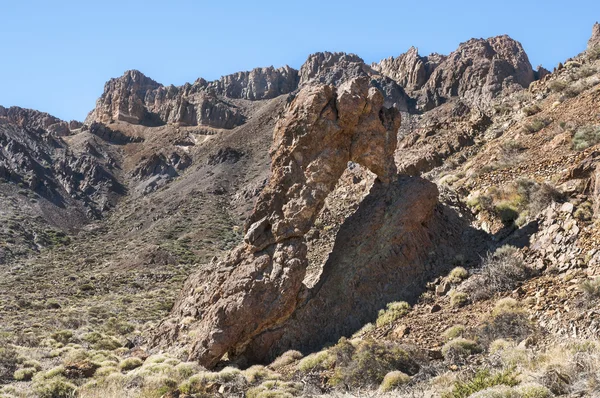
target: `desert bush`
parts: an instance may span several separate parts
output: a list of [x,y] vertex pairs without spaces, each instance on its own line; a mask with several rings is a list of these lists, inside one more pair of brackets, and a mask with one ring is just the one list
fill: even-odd
[[50,336],[51,338],[60,343],[64,344],[68,344],[71,340],[73,336],[73,332],[70,330],[58,330],[60,331],[53,332]]
[[463,337],[464,334],[466,330],[465,326],[461,325],[455,325],[450,327],[445,331],[443,333],[444,339],[449,340],[454,339],[458,337]]
[[270,368],[277,369],[286,366],[294,362],[303,358],[303,354],[298,351],[294,350],[289,350],[284,353],[277,358],[271,363]]
[[298,368],[301,372],[308,373],[308,372],[324,370],[328,368],[332,365],[333,361],[328,351],[324,351],[326,350],[311,354],[302,359],[298,364]]
[[403,301],[399,302],[392,302],[387,304],[387,308],[379,311],[378,317],[376,323],[378,327],[385,326],[394,322],[403,316],[407,314],[410,310],[410,305]]
[[470,295],[472,300],[477,300],[489,298],[495,293],[514,289],[520,282],[526,279],[530,276],[530,270],[526,267],[518,256],[518,250],[512,246],[505,245],[496,250],[494,253],[487,255],[482,264],[480,275],[476,278],[471,278],[468,284],[465,288]]
[[519,217],[520,213],[516,206],[510,202],[499,202],[495,207],[495,212],[503,223],[506,225],[510,225],[514,223]]
[[581,221],[588,221],[592,220],[593,216],[593,206],[591,202],[587,201],[579,205],[573,214],[575,218]]
[[82,340],[90,344],[91,347],[96,350],[104,350],[111,351],[121,347],[122,345],[118,340],[110,336],[106,336],[101,334],[97,332],[92,332],[83,336]]
[[585,126],[580,128],[579,128],[572,138],[572,146],[574,150],[580,151],[597,144],[600,142],[600,126]]
[[481,347],[474,341],[460,337],[449,341],[442,348],[442,354],[445,358],[449,356],[453,356],[464,357],[474,354],[482,352]]
[[455,308],[459,308],[464,306],[468,303],[469,299],[467,294],[463,292],[452,291],[451,293],[450,291],[450,302],[451,306]]
[[523,113],[527,116],[532,116],[540,112],[541,110],[541,108],[536,104],[533,105],[525,107],[522,109]]
[[386,374],[380,386],[380,390],[383,392],[387,392],[397,388],[408,383],[411,378],[406,374],[400,371],[393,371]]
[[[491,387],[503,385],[503,386],[512,387],[519,384],[518,374],[514,369],[510,368],[499,372],[493,373],[488,369],[484,369],[477,371],[473,377],[464,381],[457,381],[454,385],[452,392],[448,394],[446,394],[444,398],[466,398],[480,391],[485,390]],[[495,395],[483,395],[483,397],[491,396]],[[511,395],[503,395],[509,397]]]
[[253,384],[264,381],[269,380],[276,380],[280,379],[281,375],[261,365],[254,365],[249,368],[243,371],[242,373],[248,382],[248,383]]
[[249,389],[246,394],[246,398],[287,398],[301,395],[303,391],[303,384],[296,382],[267,381],[257,387]]
[[131,358],[127,358],[120,362],[118,366],[120,370],[124,371],[128,371],[139,367],[142,366],[143,362],[140,358],[134,357],[129,357]]
[[378,385],[382,382],[386,374],[395,370],[399,370],[410,375],[418,372],[420,366],[399,345],[389,342],[378,342],[371,340],[360,341],[354,345],[345,340],[341,340],[331,351],[335,357],[335,372],[329,383],[335,386],[340,384],[353,387],[362,387]]
[[35,368],[23,368],[14,372],[13,378],[18,381],[26,381],[31,380],[33,376],[38,372]]
[[581,283],[579,287],[584,294],[586,299],[591,300],[597,300],[600,296],[600,277],[598,277],[593,279],[589,279]]
[[559,80],[554,80],[548,84],[548,87],[554,92],[562,92],[568,85],[565,81]]
[[15,348],[11,345],[5,344],[5,346],[0,347],[0,381],[3,379],[7,379],[11,377],[16,369],[18,364],[20,360],[19,356]]
[[552,122],[551,119],[545,118],[537,118],[537,117],[532,120],[528,122],[524,125],[524,129],[529,133],[535,133],[541,130]]
[[477,334],[480,342],[485,345],[491,345],[491,343],[499,339],[507,339],[515,341],[521,341],[533,333],[533,327],[528,318],[527,313],[517,301],[511,298],[505,298],[498,301],[493,310],[490,318],[486,320],[478,330]]
[[549,398],[553,397],[552,392],[546,387],[536,383],[529,383],[527,384],[522,384],[514,387],[515,391],[518,393],[520,398]]
[[34,383],[33,389],[39,398],[74,398],[76,394],[77,387],[73,384],[69,382],[64,378],[60,377],[56,377],[42,382]]
[[448,280],[452,283],[458,284],[459,283],[468,278],[469,274],[467,270],[463,267],[458,266],[460,267],[456,267],[449,273],[448,278]]

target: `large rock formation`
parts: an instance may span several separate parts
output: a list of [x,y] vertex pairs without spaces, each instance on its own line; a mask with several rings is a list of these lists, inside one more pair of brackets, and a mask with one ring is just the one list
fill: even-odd
[[299,71],[299,83],[300,87],[317,82],[325,84],[338,85],[351,79],[359,77],[369,78],[372,85],[376,87],[383,93],[385,106],[397,108],[402,111],[408,111],[410,99],[406,94],[404,90],[397,82],[365,64],[361,58],[354,54],[322,52],[318,52],[310,55]]
[[298,85],[298,71],[288,66],[275,69],[271,66],[266,68],[256,68],[248,72],[240,72],[223,77],[219,80],[205,84],[210,88],[214,90],[218,94],[231,98],[237,98],[251,100],[257,100],[274,98],[280,95],[289,93],[295,90]]
[[596,22],[593,27],[592,31],[592,35],[588,42],[587,47],[588,51],[596,48],[600,46],[600,23]]
[[205,82],[200,81],[193,85],[187,84],[181,87],[170,86],[166,87],[145,76],[141,72],[133,70],[125,72],[122,77],[113,79],[106,83],[104,92],[97,102],[96,107],[85,120],[89,124],[95,122],[110,123],[114,121],[121,121],[149,126],[154,126],[169,123],[178,123],[184,125],[205,125],[220,128],[232,128],[242,123],[244,119],[238,109],[218,98],[214,93],[205,91]]
[[396,81],[399,84],[408,92],[412,92],[418,90],[423,86],[440,63],[446,59],[444,55],[434,54],[424,57],[418,55],[418,51],[415,47],[411,47],[407,52],[397,57],[391,57],[372,65],[374,69]]
[[501,92],[508,92],[525,88],[536,78],[527,56],[520,43],[505,35],[485,39],[473,39],[461,44],[458,49],[446,57],[435,54],[425,57],[420,57],[415,49],[411,48],[407,53],[396,58],[386,59],[375,65],[374,69],[395,80],[408,91],[411,96],[417,100],[418,108],[422,110],[429,110],[457,96],[469,105],[488,106],[493,98]]
[[285,322],[296,308],[308,264],[305,237],[327,196],[331,192],[350,161],[361,164],[376,174],[381,185],[395,181],[396,174],[393,156],[400,119],[397,110],[384,108],[384,97],[379,90],[369,86],[367,78],[356,78],[343,83],[337,88],[330,85],[313,85],[305,87],[291,100],[285,116],[276,126],[272,154],[272,173],[269,183],[262,192],[246,229],[245,244],[236,249],[209,274],[201,272],[188,280],[169,320],[161,323],[154,343],[184,341],[189,334],[183,333],[181,321],[185,318],[193,317],[192,329],[195,337],[189,350],[189,356],[207,366],[214,366],[225,353],[239,355],[257,335]]

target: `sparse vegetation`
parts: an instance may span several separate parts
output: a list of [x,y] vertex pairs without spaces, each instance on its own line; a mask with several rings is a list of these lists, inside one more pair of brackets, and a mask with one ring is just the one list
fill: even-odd
[[410,305],[403,301],[397,302],[388,303],[386,308],[379,311],[378,317],[376,323],[378,327],[380,327],[391,324],[405,315],[410,311]]
[[518,250],[511,246],[503,246],[491,254],[487,255],[483,262],[480,273],[477,278],[471,278],[466,288],[474,301],[491,297],[495,293],[513,289],[522,281],[526,279],[531,275],[531,271],[525,266],[519,256]]
[[574,135],[572,141],[572,146],[574,150],[580,151],[586,149],[599,143],[600,141],[600,126],[585,126],[578,129]]
[[447,358],[450,356],[454,356],[463,357],[482,352],[482,349],[475,341],[459,337],[449,341],[443,346],[442,351],[443,356]]
[[393,371],[386,374],[380,386],[380,391],[387,392],[395,389],[410,382],[410,376],[400,371]]
[[[519,384],[518,375],[514,369],[507,369],[503,371],[494,373],[488,369],[481,369],[471,378],[464,381],[459,381],[455,383],[452,393],[444,395],[444,398],[467,398],[480,391],[488,389],[488,388],[501,385],[509,387],[515,386]],[[483,395],[483,397],[492,396],[494,395]]]
[[456,267],[449,273],[448,278],[448,280],[452,283],[458,284],[459,283],[468,278],[469,274],[467,270],[463,267],[458,266],[460,267]]
[[452,307],[459,308],[464,306],[468,303],[469,299],[469,298],[467,294],[463,292],[452,291],[450,294],[450,303]]

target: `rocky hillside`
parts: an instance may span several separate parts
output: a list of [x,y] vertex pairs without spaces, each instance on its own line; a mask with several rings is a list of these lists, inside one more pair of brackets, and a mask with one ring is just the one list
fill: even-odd
[[185,397],[230,396],[265,397],[315,396],[532,397],[599,395],[600,354],[598,314],[600,256],[597,226],[600,77],[600,25],[596,24],[585,52],[558,65],[552,73],[540,67],[534,71],[520,43],[507,36],[468,40],[448,55],[421,56],[416,49],[368,66],[358,55],[326,52],[310,55],[300,69],[267,67],[176,87],[162,85],[134,70],[110,81],[84,123],[65,122],[38,111],[0,107],[0,397]]

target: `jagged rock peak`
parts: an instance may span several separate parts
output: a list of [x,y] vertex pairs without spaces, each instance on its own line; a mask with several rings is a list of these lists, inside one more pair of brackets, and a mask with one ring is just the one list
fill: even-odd
[[372,65],[373,69],[394,80],[408,91],[414,91],[420,89],[427,81],[435,69],[447,57],[435,53],[425,57],[420,56],[417,48],[411,47],[407,52],[396,57],[390,57]]
[[593,27],[592,30],[592,35],[588,42],[588,44],[587,49],[590,50],[599,46],[600,46],[600,23],[596,22]]
[[[42,130],[59,135],[67,135],[70,131],[68,123],[49,114],[35,110],[28,109],[14,106],[7,108],[0,106],[0,124],[7,123],[11,123],[23,128],[33,130]],[[73,121],[72,123],[74,126],[78,123]]]
[[356,76],[360,75],[362,71],[366,76],[366,66],[362,58],[354,54],[349,54],[341,52],[318,52],[308,56],[307,60],[301,67],[299,73],[300,79],[299,84],[302,85],[313,80],[318,80],[326,84],[337,83],[340,79],[340,73],[344,68],[352,72]]
[[527,56],[521,44],[506,35],[484,39],[472,39],[459,45],[458,49],[453,52],[435,69],[425,85],[419,99],[419,106],[425,110],[430,109],[446,101],[452,97],[460,96],[463,101],[483,107],[489,105],[490,101],[502,91],[514,91],[528,87],[535,78],[534,72]]
[[239,72],[225,76],[220,79],[210,83],[206,83],[206,86],[212,88],[219,94],[231,98],[242,98],[252,100],[268,99],[292,92],[298,87],[298,70],[292,68],[287,65],[276,69],[272,66],[261,68],[256,68],[250,71],[243,72]]
[[296,90],[298,83],[298,71],[287,66],[275,69],[273,66],[265,68],[256,68],[251,71],[232,74],[212,82],[199,78],[192,84],[187,83],[180,87],[163,85],[147,77],[142,73],[136,70],[127,71],[122,77],[110,79],[106,84],[103,93],[95,107],[86,120],[88,124],[95,122],[109,123],[115,121],[119,121],[150,126],[172,123],[187,125],[205,125],[213,127],[230,129],[244,123],[244,117],[236,107],[219,99],[222,97],[252,100],[269,99]]

